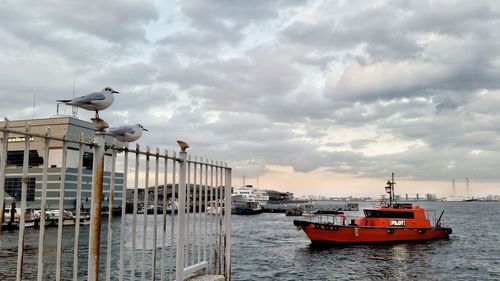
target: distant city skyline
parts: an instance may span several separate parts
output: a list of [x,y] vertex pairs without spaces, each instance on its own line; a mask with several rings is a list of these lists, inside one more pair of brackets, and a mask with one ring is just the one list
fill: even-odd
[[[139,123],[150,130],[140,140],[141,144],[177,151],[176,139],[186,140],[190,145],[189,153],[227,162],[234,170],[233,179],[236,186],[245,175],[248,182],[259,177],[259,186],[304,195],[382,195],[385,182],[394,171],[400,193],[433,193],[442,196],[451,195],[451,179],[457,179],[457,192],[461,187],[460,182],[470,177],[470,195],[500,194],[500,55],[498,25],[500,17],[500,1],[290,1],[286,0],[224,1],[197,0],[187,1],[107,1],[59,2],[43,1],[6,1],[0,11],[0,116],[15,120],[48,117],[57,114],[73,114],[72,108],[64,105],[57,106],[55,101],[87,94],[109,86],[118,91],[113,106],[99,114],[113,127]],[[88,120],[94,113],[78,110],[78,118]]]

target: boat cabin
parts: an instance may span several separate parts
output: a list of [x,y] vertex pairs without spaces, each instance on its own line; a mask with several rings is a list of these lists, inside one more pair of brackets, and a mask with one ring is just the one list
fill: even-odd
[[427,228],[431,227],[431,224],[425,213],[425,209],[418,206],[414,206],[411,204],[393,204],[392,208],[386,206],[378,208],[366,209],[364,211],[365,217],[357,218],[355,219],[354,223],[359,226],[369,226],[415,228]]

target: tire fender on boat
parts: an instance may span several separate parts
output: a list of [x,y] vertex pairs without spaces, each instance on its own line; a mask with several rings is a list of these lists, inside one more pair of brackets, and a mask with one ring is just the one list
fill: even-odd
[[395,229],[389,229],[386,231],[390,234],[391,234],[395,233]]
[[425,229],[420,229],[419,228],[418,233],[423,234],[425,234],[427,230]]

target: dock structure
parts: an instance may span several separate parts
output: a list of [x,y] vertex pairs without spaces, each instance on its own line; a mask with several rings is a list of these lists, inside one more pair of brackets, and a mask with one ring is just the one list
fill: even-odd
[[[17,263],[11,280],[79,280],[83,279],[90,280],[231,280],[230,252],[231,238],[231,184],[232,170],[226,163],[188,155],[187,144],[181,142],[181,152],[154,149],[137,145],[133,149],[128,145],[120,146],[108,139],[105,133],[107,125],[101,118],[93,124],[82,126],[82,132],[54,129],[55,124],[40,125],[37,120],[25,120],[23,125],[6,119],[0,126],[0,210],[4,210],[9,200],[16,203],[17,208],[10,208],[15,217],[6,222],[4,212],[0,211],[0,243],[10,228],[8,235],[17,235]],[[39,239],[35,248],[37,255],[28,255],[25,240],[27,231],[37,231]],[[56,242],[55,246],[48,244],[48,211],[58,214],[56,218],[49,218],[58,230],[51,240]],[[28,215],[34,208],[38,215],[39,228],[30,228]],[[126,200],[121,200],[132,187],[132,214],[126,214]],[[139,214],[138,204],[161,206],[161,211],[155,207],[150,215],[147,211]],[[54,247],[56,262],[49,265],[46,260],[47,247]],[[140,202],[138,195],[139,185],[151,187],[151,192],[146,192]],[[31,270],[25,270],[26,263],[37,264],[35,275]],[[69,211],[74,216],[72,225],[66,222]],[[96,134],[90,135],[84,133],[90,127],[94,128]],[[112,211],[118,209],[121,217],[114,217]],[[68,119],[68,124],[85,122]],[[172,187],[168,196],[166,187],[160,190],[160,186]],[[172,212],[167,212],[170,202],[179,202],[170,206]],[[91,218],[84,224],[80,223],[84,217]],[[75,228],[70,232],[63,230],[68,227]],[[72,258],[72,266],[68,267],[68,261]],[[193,206],[197,212],[188,212]],[[15,187],[13,177],[18,177]],[[207,207],[216,211],[206,212]]]

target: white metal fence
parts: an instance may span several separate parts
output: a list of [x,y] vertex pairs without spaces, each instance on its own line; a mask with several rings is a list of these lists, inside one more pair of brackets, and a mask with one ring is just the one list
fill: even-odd
[[[0,251],[12,253],[4,260],[0,274],[5,279],[28,280],[99,280],[184,280],[186,276],[196,273],[224,275],[226,280],[231,280],[230,258],[231,170],[226,163],[188,156],[184,148],[180,153],[141,148],[138,144],[133,150],[126,147],[114,147],[104,143],[104,130],[98,131],[87,140],[81,132],[78,139],[51,135],[49,127],[44,133],[33,132],[29,124],[22,130],[9,128],[9,120],[4,121],[0,159],[0,210],[6,210],[10,202],[10,212],[0,211]],[[85,180],[84,156],[89,150],[93,153],[91,197],[81,195],[90,192],[89,182]],[[12,164],[8,157],[14,139],[22,148],[22,163]],[[21,178],[20,194],[13,194],[6,191],[6,180],[16,175]],[[59,181],[58,196],[58,207],[51,210],[46,204],[54,195],[46,187]],[[34,177],[35,170],[41,168],[34,189],[34,201],[27,200],[29,179]],[[32,149],[37,150],[43,159],[41,165],[32,164]],[[60,168],[59,178],[50,178],[49,169]],[[133,187],[133,198],[126,203],[127,187]],[[48,163],[55,157],[60,157],[60,167]],[[69,179],[69,168],[76,168],[76,178]],[[73,215],[64,203],[74,201]],[[20,201],[20,210],[13,212],[16,201]],[[48,218],[50,211],[59,215],[55,219]],[[72,160],[68,159],[68,153],[77,158]],[[112,216],[117,210],[122,217]],[[147,187],[141,197],[141,187]],[[131,204],[131,214],[125,212]],[[85,205],[90,210],[89,214],[85,213]],[[22,167],[21,173],[13,173]],[[33,221],[36,227],[28,226]],[[68,163],[74,163],[72,167],[67,167]],[[115,196],[121,192],[121,199]]]

